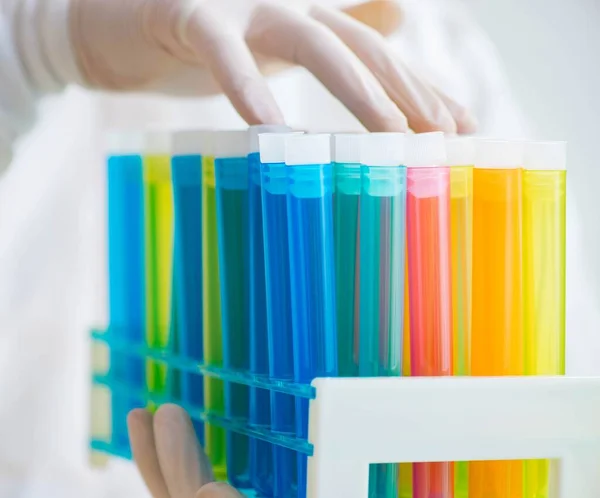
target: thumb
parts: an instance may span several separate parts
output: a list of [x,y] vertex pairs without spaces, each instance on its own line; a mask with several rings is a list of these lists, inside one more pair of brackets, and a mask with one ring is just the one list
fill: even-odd
[[206,485],[201,488],[197,494],[195,498],[243,498],[243,496],[237,491],[226,483],[218,482],[214,482]]
[[403,16],[401,7],[393,0],[371,0],[366,2],[354,5],[341,10],[343,12],[364,24],[374,29],[385,37],[389,36],[396,32],[402,23]]

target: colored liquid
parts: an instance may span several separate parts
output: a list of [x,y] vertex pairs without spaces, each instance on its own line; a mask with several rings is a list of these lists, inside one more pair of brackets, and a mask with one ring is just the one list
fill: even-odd
[[[286,166],[282,164],[261,164],[261,170],[263,189],[263,209],[266,288],[267,322],[269,353],[270,376],[275,379],[290,381],[294,379],[294,362],[291,300],[287,202],[286,195],[287,189]],[[295,452],[279,446],[274,446],[274,496],[297,497],[298,460]],[[294,434],[296,429],[295,397],[283,393],[271,392],[272,429],[278,433]]]
[[[337,375],[337,342],[332,199],[333,183],[331,165],[287,166],[288,178],[287,208],[289,224],[288,229],[290,256],[290,273],[295,379],[299,383],[310,383],[315,377],[332,377]],[[308,438],[308,399],[297,399],[296,435],[301,438]],[[307,460],[305,455],[299,455],[298,486],[298,496],[306,496],[306,482]]]
[[[407,178],[408,187],[407,204],[407,225],[411,334],[411,372],[413,376],[452,376],[452,315],[450,249],[450,168],[440,167],[427,168],[409,168]],[[418,498],[449,498],[454,496],[454,471],[452,462],[413,463],[413,497]]]
[[[266,296],[264,243],[263,232],[263,216],[259,153],[253,153],[248,156],[249,187],[248,194],[249,237],[248,246],[250,267],[249,284],[250,371],[254,374],[268,377],[269,370]],[[251,438],[250,443],[250,479],[253,487],[263,496],[273,496],[273,444]],[[251,387],[250,392],[250,425],[271,429],[271,414],[270,391]]]
[[[144,218],[142,158],[137,155],[108,157],[108,181],[109,299],[109,320],[111,332],[125,339],[130,343],[140,345],[144,340],[145,315]],[[144,388],[144,363],[141,359],[111,350],[110,373],[116,379],[126,383],[134,389],[140,390]],[[111,404],[113,425],[112,430],[113,443],[126,448],[129,444],[126,421],[127,413],[133,408],[142,406],[144,402],[113,392]]]
[[[566,229],[566,171],[529,171],[523,171],[523,249],[524,329],[525,375],[565,375],[565,251]],[[550,460],[533,460],[524,462],[524,498],[548,498],[550,494]]]
[[358,215],[360,195],[360,165],[335,164],[335,189],[334,206],[336,285],[337,307],[338,359],[339,375],[343,377],[356,377],[358,373],[358,365],[355,359],[355,311],[359,304],[355,302],[356,288],[358,225]]
[[[247,158],[216,159],[215,169],[217,192],[217,208],[221,294],[223,357],[225,367],[240,371],[249,371],[250,346],[248,325],[249,321],[249,262],[248,239],[248,167]],[[247,436],[228,431],[226,435],[227,455],[227,471],[228,479],[235,488],[246,488],[250,487],[249,465],[249,440]],[[249,386],[225,382],[225,414],[228,419],[248,421],[249,417]]]
[[[475,376],[523,375],[524,371],[523,364],[523,344],[521,247],[522,173],[520,169],[492,170],[475,168],[473,183],[473,235],[472,330],[471,373]],[[522,461],[492,461],[488,462],[471,462],[469,470],[469,498],[520,498],[522,494]]]
[[[204,271],[203,275],[204,335],[204,352],[206,365],[223,367],[221,323],[221,306],[219,268],[216,197],[214,163],[214,158],[204,156],[203,161],[202,206],[203,248],[202,253]],[[225,433],[223,429],[207,424],[205,428],[206,450],[217,479],[226,480],[225,443]],[[222,380],[211,378],[205,378],[205,406],[208,411],[221,415],[225,415],[224,386]]]
[[[144,158],[144,196],[146,220],[145,229],[146,253],[146,340],[149,347],[161,349],[170,347],[171,296],[173,277],[173,266],[172,259],[174,234],[173,193],[171,181],[170,156],[148,156]],[[172,392],[168,367],[152,360],[147,360],[147,386],[151,393],[168,395]]]
[[[202,204],[201,179],[202,173],[201,158],[198,154],[172,157],[172,176],[175,213],[175,245],[172,320],[172,329],[176,332],[178,353],[201,364],[204,358],[203,345],[203,313],[201,304],[203,300],[202,287],[203,278],[202,265]],[[181,399],[187,404],[201,408],[204,408],[204,380],[201,375],[181,372]],[[204,425],[197,421],[192,421],[200,441],[204,446]]]
[[[362,166],[362,186],[360,212],[360,347],[359,376],[400,376],[402,369],[402,355],[404,310],[405,260],[406,167],[370,167]],[[370,466],[369,498],[396,498],[398,494],[398,464],[381,464]]]
[[[454,355],[453,360],[454,374],[459,376],[470,375],[471,315],[472,248],[473,184],[473,166],[461,166],[450,168],[451,196],[451,244],[452,278],[452,299],[453,313]],[[468,474],[469,466],[468,462],[455,462],[455,498],[468,498]]]

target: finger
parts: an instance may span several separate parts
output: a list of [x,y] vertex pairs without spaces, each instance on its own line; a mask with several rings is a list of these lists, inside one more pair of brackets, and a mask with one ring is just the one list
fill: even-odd
[[407,126],[406,118],[386,93],[374,76],[335,34],[325,26],[308,17],[281,6],[272,4],[266,4],[257,12],[246,39],[253,51],[303,66],[316,76],[362,123],[370,131],[406,131]]
[[166,484],[163,478],[158,459],[155,444],[153,429],[153,417],[146,409],[135,409],[128,414],[127,421],[129,436],[134,460],[147,487],[154,498],[170,498]]
[[191,498],[204,485],[214,480],[210,464],[200,447],[191,421],[187,413],[181,407],[171,404],[165,404],[160,407],[154,417],[154,430],[158,459],[167,487],[172,498]]
[[416,132],[443,131],[450,133],[455,133],[457,129],[453,116],[441,98],[417,75],[406,66],[391,50],[389,45],[377,32],[342,13],[316,5],[310,12],[313,17],[328,27],[349,47],[377,78],[391,98],[406,115],[410,128]]
[[457,128],[457,133],[462,134],[472,134],[476,132],[478,127],[478,122],[475,116],[465,107],[458,103],[436,87],[432,87],[433,90],[444,103],[454,118]]
[[226,483],[216,482],[205,485],[201,488],[196,495],[196,498],[242,498],[243,496],[237,491]]
[[372,0],[367,2],[351,6],[341,10],[343,12],[360,22],[372,28],[385,37],[390,36],[398,30],[403,20],[402,11],[400,5],[396,2],[392,0]]
[[200,60],[204,62],[219,84],[223,92],[243,119],[250,125],[261,124],[284,124],[283,116],[248,47],[242,37],[222,23],[218,17],[208,9],[199,6],[190,16],[184,29],[186,41],[195,52]]

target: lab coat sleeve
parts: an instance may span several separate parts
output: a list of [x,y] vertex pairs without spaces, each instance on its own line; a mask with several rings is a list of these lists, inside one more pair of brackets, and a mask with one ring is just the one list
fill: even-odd
[[0,0],[0,174],[11,163],[12,149],[16,140],[33,126],[36,116],[36,104],[46,94],[62,91],[67,84],[81,80],[76,64],[70,40],[69,21],[69,0]]

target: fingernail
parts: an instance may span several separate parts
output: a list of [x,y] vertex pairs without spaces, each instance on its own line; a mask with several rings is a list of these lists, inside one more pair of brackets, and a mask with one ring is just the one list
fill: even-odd
[[195,498],[242,498],[242,495],[237,491],[226,483],[219,482],[215,482],[206,485],[200,489]]

